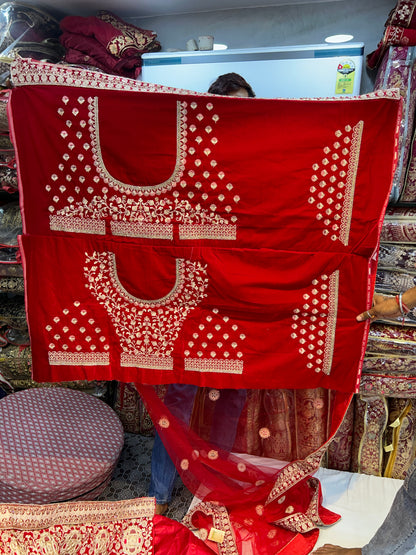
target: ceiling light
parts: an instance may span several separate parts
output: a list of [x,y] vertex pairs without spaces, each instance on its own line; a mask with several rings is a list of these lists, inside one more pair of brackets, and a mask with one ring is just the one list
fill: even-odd
[[326,43],[344,43],[350,41],[354,38],[354,36],[349,34],[336,34],[338,35],[334,35],[326,37],[325,40]]
[[214,43],[213,48],[213,50],[224,50],[228,48],[228,46],[226,44]]

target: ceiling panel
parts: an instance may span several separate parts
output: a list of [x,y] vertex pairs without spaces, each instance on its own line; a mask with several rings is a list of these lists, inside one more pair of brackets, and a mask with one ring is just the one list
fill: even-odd
[[123,17],[148,17],[164,15],[187,13],[195,13],[243,8],[264,7],[300,4],[310,4],[343,1],[341,0],[261,0],[257,2],[253,0],[45,0],[41,3],[36,0],[26,0],[26,3],[35,4],[57,13],[87,16],[93,15],[100,9],[113,11]]

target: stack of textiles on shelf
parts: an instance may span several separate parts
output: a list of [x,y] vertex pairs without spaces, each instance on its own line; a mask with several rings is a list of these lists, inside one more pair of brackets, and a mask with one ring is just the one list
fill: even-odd
[[[416,447],[412,438],[414,434],[413,425],[416,413],[416,371],[413,366],[416,361],[416,311],[412,311],[403,318],[371,324],[364,361],[359,394],[355,397],[354,416],[354,436],[352,448],[351,471],[403,479],[408,468],[415,457]],[[399,131],[398,158],[392,189],[380,236],[380,247],[375,289],[378,294],[394,296],[416,285],[416,138],[415,131],[416,79],[416,0],[399,0],[387,18],[384,35],[376,51],[367,56],[367,65],[371,70],[376,68],[375,89],[399,88],[403,99],[403,109]]]
[[65,49],[65,62],[85,66],[91,69],[97,69],[103,72],[135,79],[140,75],[142,62],[141,55],[146,52],[159,51],[161,47],[155,32],[139,28],[124,21],[109,11],[101,10],[94,16],[87,17],[73,16],[67,16],[60,23],[62,33],[59,40]]
[[[403,108],[399,132],[398,162],[394,176],[390,202],[400,201],[402,197],[409,198],[412,189],[416,189],[416,183],[412,186],[411,181],[407,187],[406,170],[412,158],[410,154],[414,138],[412,138],[416,101],[416,46],[390,46],[384,55],[378,69],[375,81],[375,90],[394,88],[399,88],[403,101]],[[413,196],[416,200],[416,190]]]
[[398,0],[397,4],[390,12],[386,21],[383,36],[378,45],[376,50],[367,56],[367,65],[370,69],[374,69],[378,67],[387,49],[391,46],[412,46],[416,45],[416,23],[415,0]]
[[[363,473],[403,479],[416,454],[416,444],[413,440],[416,411],[416,315],[414,309],[403,318],[381,322],[373,322],[370,329],[364,361],[359,394],[355,401],[354,430],[354,439],[352,453],[352,470]],[[403,243],[403,238],[410,235],[403,229],[408,225],[399,220],[392,220],[389,216],[390,210],[383,225],[382,240],[395,239],[402,242],[381,243],[376,281],[376,293],[388,296],[393,296],[416,285],[416,245]],[[402,212],[409,212],[408,208]]]

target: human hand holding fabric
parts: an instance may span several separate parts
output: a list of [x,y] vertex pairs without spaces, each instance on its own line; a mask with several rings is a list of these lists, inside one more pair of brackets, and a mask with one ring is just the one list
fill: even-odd
[[358,322],[362,322],[368,320],[395,318],[403,316],[413,308],[416,306],[416,287],[414,287],[401,294],[394,297],[389,297],[379,294],[375,294],[373,298],[373,306],[356,317]]

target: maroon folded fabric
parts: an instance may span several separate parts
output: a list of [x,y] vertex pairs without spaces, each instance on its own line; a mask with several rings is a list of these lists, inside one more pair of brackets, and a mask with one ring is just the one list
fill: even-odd
[[392,45],[403,46],[416,46],[416,29],[408,29],[397,26],[387,26],[382,39],[379,43],[377,49],[368,55],[366,59],[366,64],[369,69],[373,69],[377,68],[382,59],[387,48]]
[[137,78],[141,70],[141,53],[148,51],[160,49],[160,44],[156,39],[156,33],[136,27],[125,22],[110,12],[102,11],[96,16],[85,17],[75,16],[65,17],[60,24],[62,32],[60,41],[66,50],[65,61],[72,64],[88,64],[108,73],[120,75],[131,78]]
[[415,0],[398,0],[396,7],[392,9],[390,13],[386,22],[386,26],[390,25],[403,27],[406,28],[416,29],[416,4]]

